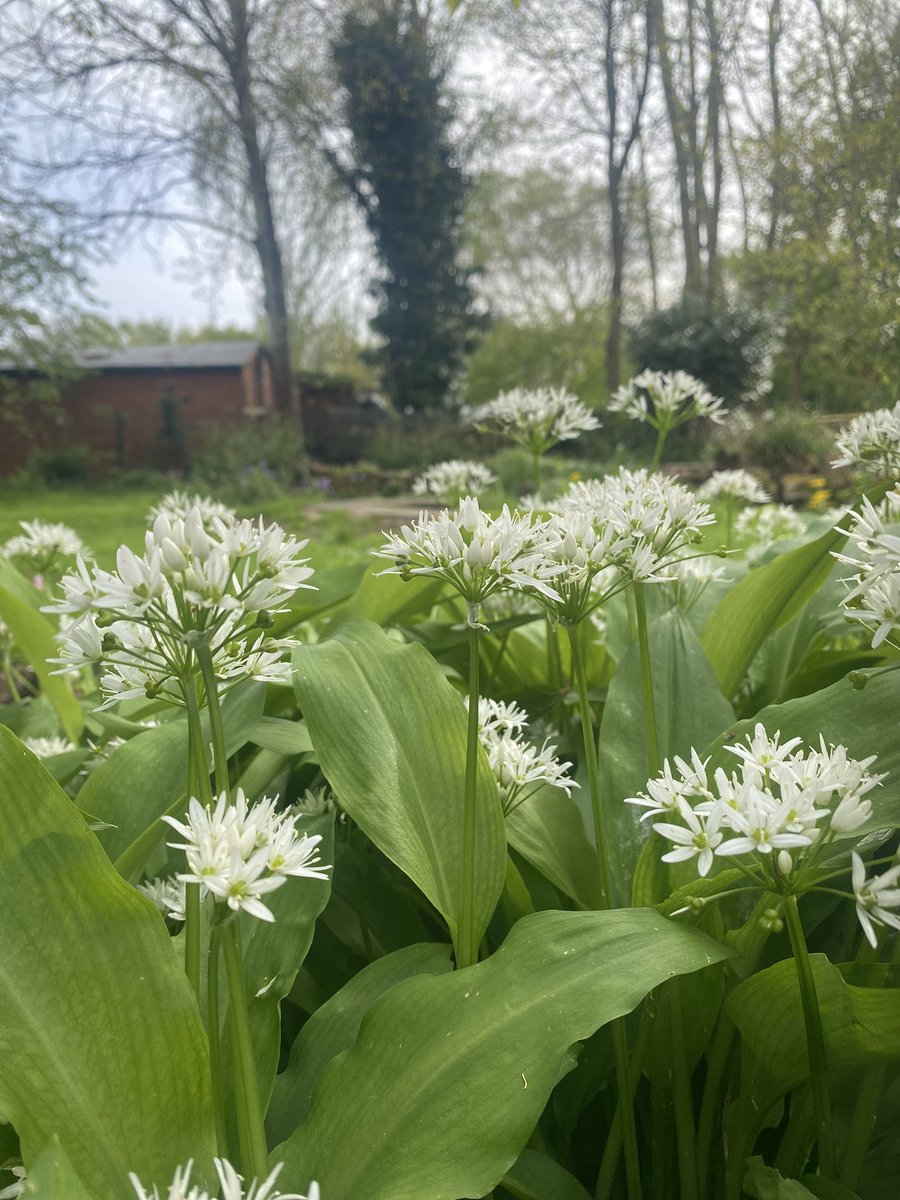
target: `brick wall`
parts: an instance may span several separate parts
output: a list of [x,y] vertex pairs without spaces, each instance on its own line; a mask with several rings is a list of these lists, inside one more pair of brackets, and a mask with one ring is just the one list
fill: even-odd
[[53,451],[86,444],[97,457],[98,474],[114,467],[180,469],[188,465],[191,453],[209,430],[238,425],[251,418],[246,412],[272,411],[268,361],[259,355],[241,368],[207,368],[202,370],[108,371],[79,380],[62,404],[63,419],[59,424],[33,411],[30,415],[32,437],[25,438],[6,422],[0,422],[0,475],[6,476],[22,468],[34,450]]

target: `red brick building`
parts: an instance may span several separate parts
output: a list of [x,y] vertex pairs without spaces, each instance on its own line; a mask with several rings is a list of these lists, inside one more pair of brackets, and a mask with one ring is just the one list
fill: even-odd
[[[0,476],[6,476],[24,467],[29,457],[38,450],[47,453],[84,445],[90,450],[99,470],[147,468],[178,469],[185,467],[209,430],[237,426],[274,412],[270,362],[267,350],[255,341],[226,341],[181,345],[135,347],[124,350],[97,350],[85,352],[77,362],[86,374],[71,387],[61,402],[58,422],[37,411],[26,415],[27,433],[0,419]],[[20,371],[0,365],[0,389],[5,376],[21,375]]]

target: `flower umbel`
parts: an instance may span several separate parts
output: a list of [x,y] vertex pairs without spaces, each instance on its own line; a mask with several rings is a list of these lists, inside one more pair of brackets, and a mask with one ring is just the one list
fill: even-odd
[[405,578],[429,576],[443,579],[461,595],[467,604],[469,625],[477,627],[480,608],[484,601],[502,589],[512,587],[532,589],[551,599],[558,597],[550,582],[563,570],[540,552],[546,523],[510,511],[506,505],[497,518],[480,509],[477,499],[465,497],[455,512],[445,510],[434,516],[422,513],[415,522],[387,535],[388,539],[375,554],[394,562],[381,574],[395,573]]
[[318,848],[322,836],[301,834],[296,829],[297,816],[275,809],[276,800],[264,798],[250,807],[242,789],[238,788],[232,803],[224,792],[217,797],[213,807],[204,807],[195,797],[190,799],[186,822],[167,816],[162,817],[186,840],[168,845],[186,851],[188,871],[177,876],[181,882],[201,884],[201,895],[211,894],[217,903],[270,922],[275,918],[261,897],[284,885],[288,876],[327,879],[328,866],[321,865]]
[[580,786],[567,774],[572,763],[559,761],[556,757],[556,746],[545,742],[540,749],[524,737],[522,732],[528,721],[528,713],[514,704],[483,698],[479,700],[479,739],[486,753],[497,784],[504,813],[508,815],[544,786],[559,787],[570,796],[572,788]]
[[477,495],[496,481],[496,476],[483,464],[469,460],[449,460],[431,466],[415,479],[411,489],[414,495],[428,495],[458,502],[460,498],[469,495]]
[[563,388],[542,388],[535,390],[516,389],[500,393],[493,401],[464,411],[470,422],[479,428],[493,428],[536,455],[542,455],[560,442],[576,439],[583,433],[598,429],[601,423],[588,407]]
[[284,1193],[275,1190],[275,1184],[284,1164],[278,1164],[262,1183],[254,1180],[245,1192],[243,1179],[226,1159],[214,1158],[214,1162],[221,1190],[217,1189],[217,1197],[197,1185],[190,1184],[193,1162],[189,1161],[186,1165],[177,1169],[167,1192],[161,1195],[155,1186],[148,1192],[134,1173],[129,1173],[129,1179],[134,1189],[137,1200],[218,1200],[254,1200],[320,1200],[320,1193],[317,1183],[312,1183],[306,1196],[296,1193]]

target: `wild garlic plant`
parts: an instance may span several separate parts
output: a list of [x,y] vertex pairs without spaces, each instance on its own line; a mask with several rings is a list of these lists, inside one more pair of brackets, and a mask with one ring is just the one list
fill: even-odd
[[607,411],[621,414],[639,422],[648,424],[657,431],[657,440],[650,467],[653,472],[660,466],[667,437],[672,430],[697,417],[703,417],[720,424],[724,418],[724,400],[714,396],[701,381],[682,371],[664,373],[647,369],[630,380],[613,394],[607,406]]
[[[833,1179],[837,1171],[825,1049],[818,1000],[797,901],[807,893],[823,892],[853,898],[866,936],[874,942],[874,924],[900,926],[900,918],[891,910],[900,908],[900,889],[895,889],[900,867],[893,867],[879,880],[867,881],[859,854],[853,853],[853,893],[835,891],[831,881],[846,872],[846,847],[841,842],[861,830],[873,815],[870,794],[886,776],[870,773],[876,756],[859,761],[849,757],[844,746],[827,746],[822,738],[819,749],[803,748],[799,736],[781,743],[779,731],[771,736],[760,722],[744,742],[724,748],[741,762],[738,770],[729,773],[719,766],[712,775],[694,749],[689,762],[680,758],[665,762],[661,774],[648,782],[647,792],[625,800],[646,810],[641,819],[653,818],[653,830],[673,847],[661,856],[664,862],[695,862],[699,877],[708,876],[717,862],[735,863],[742,889],[772,896],[771,927],[778,930],[783,913],[798,974],[812,1077],[813,1102],[820,1158],[825,1174]],[[700,910],[712,898],[691,900],[683,911]],[[723,884],[722,896],[733,890],[733,884]]]
[[[320,838],[299,834],[295,817],[278,810],[272,798],[250,805],[242,789],[231,792],[221,701],[242,679],[283,683],[289,679],[283,651],[294,643],[269,636],[274,617],[314,573],[302,551],[306,545],[274,524],[238,519],[230,510],[207,499],[173,494],[154,510],[141,556],[122,545],[113,572],[77,559],[76,570],[60,579],[61,598],[43,608],[68,620],[60,635],[59,674],[100,666],[100,687],[107,697],[98,712],[129,699],[147,698],[184,707],[188,719],[187,818],[163,815],[185,841],[169,844],[186,853],[187,868],[172,879],[152,880],[144,889],[171,919],[184,919],[185,970],[199,1001],[204,955],[207,959],[206,1016],[210,1040],[216,1126],[220,1150],[227,1148],[227,1120],[220,1070],[218,976],[220,949],[225,959],[238,1087],[241,1157],[260,1179],[266,1172],[268,1156],[245,994],[239,912],[268,922],[275,919],[262,898],[284,884],[288,875],[327,879],[316,848]],[[201,710],[205,708],[211,737],[216,792],[213,796]],[[205,912],[211,926],[207,950],[201,926]]]
[[463,411],[463,416],[478,429],[497,432],[532,455],[534,466],[534,490],[538,495],[541,490],[541,462],[544,455],[561,442],[575,440],[583,434],[600,428],[601,423],[594,413],[574,395],[563,388],[544,388],[529,390],[516,388],[499,394],[493,401]]
[[738,512],[747,505],[762,505],[770,503],[771,497],[754,475],[743,469],[715,471],[697,490],[697,498],[712,503],[717,503],[723,515],[723,539],[726,547],[730,547],[733,521]]
[[396,574],[407,580],[417,576],[443,579],[465,602],[469,642],[468,719],[460,922],[455,945],[458,965],[467,966],[477,961],[478,950],[474,929],[474,885],[476,786],[477,774],[480,631],[486,628],[480,621],[483,603],[507,588],[528,588],[548,597],[557,597],[551,582],[563,568],[547,559],[542,550],[546,527],[543,521],[511,511],[505,505],[497,518],[482,510],[476,497],[464,497],[456,511],[444,510],[436,515],[421,514],[415,523],[401,528],[400,532],[387,535],[388,539],[375,554],[393,561],[381,574]]
[[524,735],[529,720],[527,711],[512,703],[499,702],[489,698],[480,698],[478,709],[479,738],[496,781],[504,815],[509,816],[518,807],[545,787],[559,788],[568,795],[580,785],[569,775],[570,762],[561,762],[556,756],[557,747],[546,740],[539,748]]
[[900,401],[894,407],[861,414],[849,422],[840,432],[835,443],[837,458],[831,462],[834,468],[849,468],[879,477],[885,482],[895,479],[900,473]]
[[413,480],[412,491],[413,495],[432,497],[436,499],[457,503],[465,496],[478,495],[496,482],[496,476],[483,464],[470,460],[453,459],[434,464]]

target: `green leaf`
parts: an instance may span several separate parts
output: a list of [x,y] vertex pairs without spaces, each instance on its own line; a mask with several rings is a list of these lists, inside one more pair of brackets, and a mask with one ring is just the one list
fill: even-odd
[[[345,810],[375,844],[418,885],[444,917],[455,937],[461,881],[463,809],[466,744],[466,718],[464,705],[431,656],[419,645],[402,645],[372,623],[356,621],[345,624],[333,639],[294,650],[294,683],[321,767]],[[481,938],[502,890],[506,867],[506,836],[496,785],[483,752],[478,755],[475,912],[476,937]]]
[[[622,801],[645,789],[649,772],[643,708],[643,695],[639,649],[636,642],[630,646],[612,680],[600,728],[600,767],[608,835],[616,849],[611,861],[621,894],[627,894],[630,877],[648,833],[648,822],[640,823],[640,810]],[[733,708],[721,693],[712,670],[694,632],[677,608],[650,622],[649,635],[659,747],[663,759],[676,755],[689,756],[691,747],[704,747],[734,720]],[[641,897],[648,903],[660,898],[654,894]]]
[[93,1200],[92,1196],[78,1176],[61,1145],[58,1138],[54,1136],[44,1148],[28,1172],[23,1197],[38,1197],[42,1200]]
[[208,1162],[215,1149],[206,1040],[195,1002],[158,911],[118,875],[68,797],[12,735],[0,727],[0,904],[5,915],[0,957],[0,1111],[17,1128],[27,1168],[54,1134],[94,1200],[118,1200],[128,1193],[127,1173],[132,1170],[148,1183],[169,1180],[177,1164],[192,1157]]
[[[102,832],[101,841],[111,859],[116,859],[146,830],[158,824],[158,818],[187,791],[188,723],[181,719],[168,722],[132,738],[113,752],[89,777],[79,795],[79,805],[113,827]],[[264,685],[248,680],[226,697],[222,707],[227,752],[232,755],[243,745],[261,717],[265,693]],[[157,831],[162,838],[163,826],[159,823]]]
[[776,1169],[766,1166],[761,1157],[754,1157],[747,1160],[747,1173],[744,1180],[744,1190],[757,1200],[861,1200],[856,1193],[837,1183],[819,1176],[804,1176],[802,1181],[784,1179]]
[[[744,1049],[753,1055],[760,1069],[782,1093],[794,1088],[808,1076],[808,1059],[800,993],[794,960],[785,960],[751,976],[736,988],[725,1005],[729,1016],[740,1032]],[[874,1064],[900,1061],[900,988],[860,988],[846,983],[839,969],[822,954],[811,956],[830,1074]]]
[[532,1149],[524,1149],[513,1167],[502,1178],[503,1187],[521,1200],[591,1200],[590,1194],[577,1179],[551,1158]]
[[286,756],[292,756],[312,752],[313,746],[305,723],[274,717],[263,716],[249,734],[247,740],[267,750]]
[[834,564],[832,553],[844,543],[845,535],[835,530],[829,530],[817,540],[780,555],[767,565],[750,572],[745,579],[730,591],[712,613],[704,629],[701,641],[724,694],[732,697],[754,657],[768,634],[791,620],[828,578]]
[[381,575],[388,564],[383,561],[372,565],[363,577],[357,590],[337,611],[332,620],[331,628],[336,629],[347,620],[360,618],[370,620],[384,626],[401,624],[417,617],[424,617],[431,611],[446,586],[443,580],[425,577],[403,580],[397,575]]
[[[0,585],[0,617],[5,621],[20,651],[33,668],[40,682],[42,690],[52,704],[67,736],[73,742],[78,742],[84,723],[82,708],[75,698],[67,679],[51,673],[55,668],[47,660],[58,655],[58,647],[54,639],[54,629],[44,616],[18,594],[6,586]],[[9,583],[8,574],[4,573],[0,577],[5,583]]]
[[559,788],[545,787],[516,808],[506,819],[508,843],[547,879],[584,909],[600,908],[602,900],[595,849],[588,840],[580,810],[574,800]]
[[397,985],[374,1004],[362,1022],[354,1048],[334,1059],[322,1075],[306,1123],[272,1154],[286,1162],[281,1186],[299,1186],[316,1177],[325,1196],[366,1196],[368,1200],[445,1200],[484,1195],[515,1164],[562,1071],[571,1065],[570,1046],[631,1009],[655,986],[674,975],[697,970],[726,956],[726,949],[705,936],[643,909],[597,913],[541,912],[520,920],[496,954],[478,965],[443,976],[419,977]]
[[402,981],[423,974],[436,975],[448,972],[451,966],[449,945],[424,943],[406,947],[367,966],[310,1017],[295,1040],[285,1071],[277,1077],[267,1120],[267,1130],[271,1145],[285,1140],[306,1118],[315,1088],[325,1068],[339,1054],[351,1048],[356,1039],[362,1019],[378,998]]

